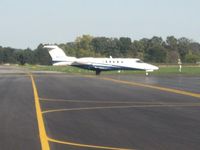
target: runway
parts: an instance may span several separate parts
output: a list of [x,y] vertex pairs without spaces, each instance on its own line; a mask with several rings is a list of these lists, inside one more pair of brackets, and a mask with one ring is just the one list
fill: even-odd
[[1,123],[0,128],[0,149],[41,149],[48,148],[52,150],[64,150],[68,149],[73,150],[114,149],[161,150],[175,150],[179,149],[186,150],[191,149],[196,150],[200,149],[200,87],[199,85],[200,77],[184,77],[178,76],[174,77],[156,76],[120,75],[95,76],[39,73],[33,73],[24,71],[23,74],[17,75],[13,73],[6,74],[0,73],[0,82],[1,86],[0,91],[1,96],[0,105],[0,119]]
[[33,99],[33,94],[31,82],[29,78],[23,70],[19,70],[15,68],[7,67],[2,67],[1,65],[0,70],[0,150],[21,150],[25,149],[32,150],[40,150],[40,140],[38,137],[38,130],[37,119],[35,111],[35,105]]

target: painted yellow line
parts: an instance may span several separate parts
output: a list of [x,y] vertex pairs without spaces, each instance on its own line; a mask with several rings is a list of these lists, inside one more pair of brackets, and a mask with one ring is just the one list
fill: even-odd
[[31,74],[30,76],[32,83],[34,95],[35,101],[36,110],[38,123],[39,128],[40,138],[41,142],[42,150],[50,150],[49,142],[52,142],[60,144],[64,144],[72,146],[80,147],[93,148],[97,149],[114,150],[129,150],[131,149],[118,148],[112,147],[100,146],[92,145],[82,144],[64,141],[60,141],[55,139],[49,138],[46,133],[45,127],[42,115],[41,106],[40,108],[39,98],[36,86],[34,80],[33,76]]
[[[158,86],[146,84],[139,83],[135,82],[131,82],[127,81],[114,79],[105,77],[101,77],[103,78],[97,78],[100,79],[110,81],[117,83],[127,84],[128,85],[137,86],[149,88],[163,91],[168,92],[179,94],[193,97],[198,98],[200,98],[200,94],[199,93],[195,93],[182,90],[172,89],[174,88],[169,88]],[[85,75],[84,77],[92,78],[96,78],[93,76]]]
[[186,91],[182,90],[172,89],[174,88],[169,88],[158,86],[145,84],[133,82],[123,81],[118,80],[109,78],[102,78],[105,80],[109,80],[114,82],[127,84],[132,85],[144,87],[150,88],[163,91],[174,93],[184,95],[193,97],[200,98],[200,94]]
[[[130,149],[119,148],[102,146],[90,145],[77,143],[65,141],[62,141],[50,138],[47,136],[46,132],[42,115],[42,113],[47,113],[53,112],[66,111],[71,111],[86,110],[105,109],[129,108],[134,107],[199,107],[200,105],[200,103],[194,103],[188,104],[190,103],[184,104],[169,104],[163,105],[165,104],[149,105],[145,105],[125,106],[121,106],[101,107],[97,107],[79,108],[59,109],[43,111],[43,112],[41,110],[39,99],[36,86],[32,75],[30,75],[32,82],[33,89],[34,93],[36,109],[37,116],[39,129],[40,134],[40,138],[42,147],[42,150],[50,150],[49,143],[50,142],[58,143],[59,144],[63,144],[80,147],[91,148],[99,149],[118,150],[128,150]],[[200,98],[200,94],[193,93],[185,91],[178,90],[172,89],[156,86],[149,85],[131,82],[126,81],[122,81],[109,78],[102,78],[100,79],[112,81],[114,82],[127,84],[137,86],[146,87],[160,90],[175,93]],[[89,77],[93,77],[93,78],[95,77],[91,76]]]
[[172,104],[174,103],[167,103],[169,104],[165,103],[167,104],[156,104],[150,105],[152,104],[146,105],[140,105],[118,106],[113,106],[97,107],[90,107],[74,108],[58,109],[47,110],[42,112],[43,114],[50,113],[58,112],[71,111],[76,111],[89,110],[93,110],[108,109],[118,109],[133,108],[145,108],[160,107],[200,107],[200,103],[178,103]]
[[113,147],[99,146],[94,145],[80,144],[71,142],[63,141],[58,140],[54,139],[48,137],[48,140],[51,142],[55,143],[68,145],[73,146],[79,147],[92,148],[98,149],[113,150],[135,150],[133,149],[119,148]]
[[40,106],[38,94],[34,79],[32,75],[30,75],[30,76],[32,83],[33,90],[35,102],[36,111],[38,123],[39,132],[41,144],[42,150],[50,150],[50,148],[46,132],[44,123],[41,110],[41,106]]
[[151,102],[147,101],[149,102],[145,101],[147,102],[134,101],[136,102],[126,101],[105,101],[97,100],[99,101],[93,100],[95,101],[89,100],[73,100],[57,99],[42,98],[38,98],[40,99],[40,101],[55,102],[63,102],[78,103],[91,103],[106,104],[161,104],[164,102],[149,101]]

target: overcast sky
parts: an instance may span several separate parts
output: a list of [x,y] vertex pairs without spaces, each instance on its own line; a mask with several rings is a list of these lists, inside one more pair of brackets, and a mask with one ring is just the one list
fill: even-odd
[[0,0],[0,46],[8,46],[16,48],[36,48],[41,43],[64,43],[74,41],[76,37],[85,34],[89,34],[95,36],[118,37],[130,37],[134,40],[138,40],[144,37],[149,38],[153,36],[160,36],[164,38],[169,35],[173,35],[176,37],[181,37],[183,36],[194,40],[195,41],[200,42],[200,0]]

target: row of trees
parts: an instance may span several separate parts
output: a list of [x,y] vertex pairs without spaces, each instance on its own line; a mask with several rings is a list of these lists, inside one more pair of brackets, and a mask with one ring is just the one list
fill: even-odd
[[41,44],[40,44],[37,49],[33,50],[29,49],[30,48],[23,50],[17,49],[6,47],[0,47],[0,64],[10,63],[13,64],[19,64],[24,65],[25,63],[29,64],[33,64],[50,65],[51,63],[51,59],[46,49],[43,49],[43,45]]
[[[71,56],[82,57],[110,57],[108,56],[117,57],[128,57],[132,58],[136,57],[141,59],[147,62],[160,63],[176,63],[179,58],[186,63],[195,63],[200,61],[200,44],[198,43],[183,37],[178,39],[172,36],[167,37],[165,41],[160,37],[155,36],[150,39],[144,38],[140,40],[136,40],[132,41],[129,37],[114,38],[100,37],[93,37],[89,35],[84,35],[79,37],[73,42],[68,43],[64,44],[59,44],[58,46],[65,50],[66,54]],[[43,49],[43,45],[41,44],[34,50],[29,49],[21,50],[12,48],[8,48],[0,47],[0,63],[15,63],[26,64],[24,63],[32,64],[36,64],[47,65],[51,64],[51,60],[47,50]]]
[[89,56],[97,56],[95,57],[103,56],[107,57],[111,56],[116,57],[132,57],[130,58],[136,57],[148,62],[165,63],[176,63],[179,58],[184,62],[189,63],[194,63],[200,60],[200,44],[198,43],[183,37],[178,39],[173,36],[168,36],[165,41],[160,37],[155,36],[150,39],[144,38],[140,40],[136,40],[132,41],[131,38],[125,37],[117,38],[97,37],[93,37],[89,35],[83,35],[82,37],[78,37],[75,42],[59,45],[65,50],[67,54],[73,55],[78,57]]

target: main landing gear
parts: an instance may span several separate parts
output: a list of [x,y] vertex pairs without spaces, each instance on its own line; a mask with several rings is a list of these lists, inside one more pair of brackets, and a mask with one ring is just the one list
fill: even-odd
[[96,75],[100,75],[101,71],[102,70],[96,70]]

